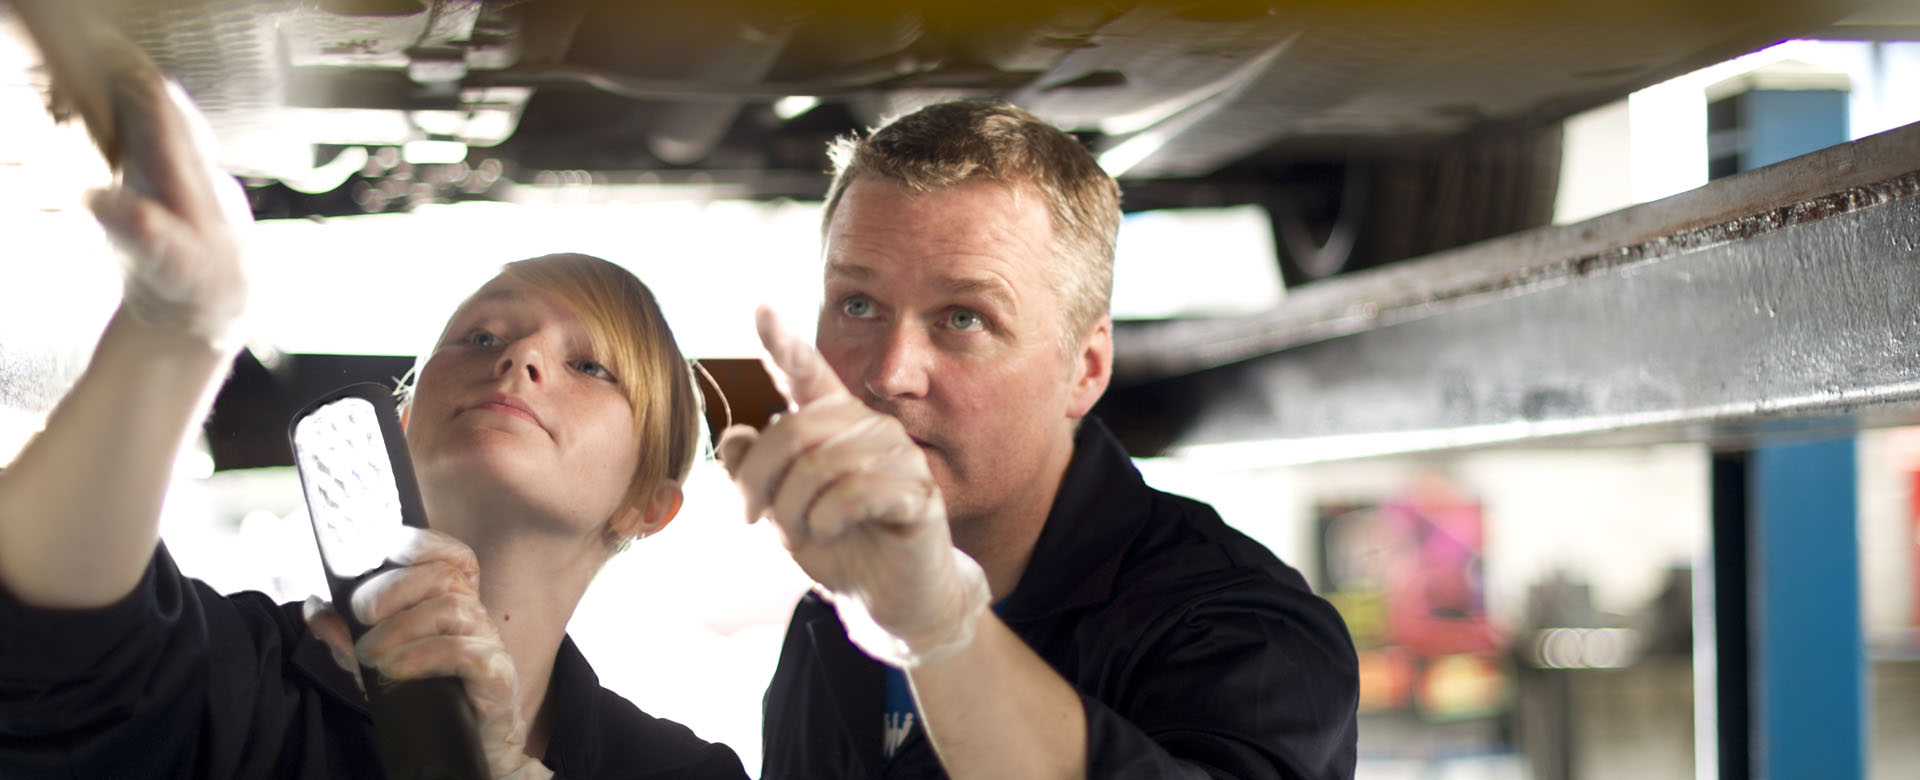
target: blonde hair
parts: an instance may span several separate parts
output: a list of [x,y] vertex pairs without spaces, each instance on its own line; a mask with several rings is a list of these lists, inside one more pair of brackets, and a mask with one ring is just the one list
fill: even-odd
[[[583,320],[596,358],[616,376],[632,408],[640,458],[628,490],[627,505],[644,507],[662,483],[684,483],[698,454],[703,404],[689,361],[684,357],[651,290],[628,270],[598,257],[574,253],[559,253],[508,263],[499,274],[553,296]],[[410,403],[414,379],[427,358],[424,354],[397,391],[403,404]]]
[[847,188],[857,177],[872,176],[916,193],[930,192],[985,178],[1017,192],[1028,186],[1045,200],[1054,230],[1054,251],[1059,260],[1044,271],[1064,307],[1063,343],[1069,356],[1091,325],[1110,310],[1115,242],[1121,218],[1119,187],[1078,140],[1016,106],[982,101],[957,101],[933,105],[889,122],[866,137],[847,136],[836,139],[828,149],[835,170],[822,221],[823,237]]

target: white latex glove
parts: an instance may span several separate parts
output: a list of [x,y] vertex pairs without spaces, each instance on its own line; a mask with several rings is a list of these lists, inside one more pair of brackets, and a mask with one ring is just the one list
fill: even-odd
[[873,411],[848,392],[819,353],[783,329],[770,310],[762,306],[756,317],[760,337],[770,357],[769,372],[791,400],[792,409],[758,432],[747,426],[734,426],[723,433],[717,450],[745,499],[749,522],[768,516],[778,527],[784,546],[835,607],[852,640],[871,657],[897,667],[908,668],[932,662],[962,648],[971,640],[974,624],[991,599],[984,573],[975,561],[952,545],[943,499],[924,456],[895,418]]
[[213,165],[212,134],[182,89],[152,73],[135,71],[119,73],[110,83],[113,118],[122,155],[119,185],[89,193],[88,204],[122,254],[125,277],[122,309],[148,327],[191,334],[223,349],[237,349],[242,339],[238,326],[247,303],[248,285],[242,263],[241,232],[252,220],[239,184]]
[[456,675],[462,680],[493,778],[535,778],[552,776],[543,764],[526,754],[527,724],[521,708],[516,668],[477,592],[478,564],[470,549],[450,536],[434,531],[415,531],[412,543],[391,559],[404,565],[367,579],[352,595],[353,614],[370,629],[354,644],[344,622],[321,602],[305,609],[310,629],[333,650],[335,660],[353,672],[362,663],[392,681]]

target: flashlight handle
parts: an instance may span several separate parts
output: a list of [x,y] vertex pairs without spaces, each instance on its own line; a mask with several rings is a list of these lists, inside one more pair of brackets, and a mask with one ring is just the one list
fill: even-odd
[[[361,675],[374,728],[375,741],[387,777],[391,780],[486,780],[490,777],[473,710],[468,701],[463,682],[456,675],[397,681],[388,679],[373,669],[362,664]],[[335,606],[356,643],[368,629],[351,613],[351,592],[374,575],[398,567],[392,561],[358,578],[344,579],[327,575]]]
[[[484,780],[489,776],[483,752],[477,738],[477,727],[460,678],[445,676],[388,683],[375,683],[368,686],[369,707],[376,726],[376,742],[388,777],[403,780]],[[363,679],[373,672],[363,667]]]

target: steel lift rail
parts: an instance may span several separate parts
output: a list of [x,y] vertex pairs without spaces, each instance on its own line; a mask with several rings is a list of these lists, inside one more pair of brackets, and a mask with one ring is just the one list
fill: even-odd
[[1715,181],[1701,188],[1575,224],[1540,229],[1302,287],[1274,311],[1244,318],[1125,324],[1115,332],[1117,410],[1176,409],[1160,433],[1167,445],[1277,464],[1491,446],[1580,446],[1690,441],[1713,447],[1712,550],[1695,570],[1696,765],[1701,777],[1858,777],[1866,775],[1866,659],[1861,630],[1852,434],[1862,428],[1920,423],[1920,125],[1912,125]]

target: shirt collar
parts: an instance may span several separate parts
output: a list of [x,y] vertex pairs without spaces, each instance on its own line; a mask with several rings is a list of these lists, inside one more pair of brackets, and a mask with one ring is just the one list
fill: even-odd
[[1014,592],[1004,599],[999,611],[1010,623],[1036,620],[1105,600],[1110,596],[1124,550],[1141,529],[1149,513],[1152,494],[1118,440],[1097,417],[1084,417],[1075,436],[1074,452],[1022,578]]
[[[291,663],[328,695],[365,716],[369,713],[367,700],[351,674],[339,666],[326,644],[308,630],[300,637],[292,655]],[[288,605],[289,612],[301,621],[299,606],[297,602]]]
[[593,767],[598,765],[599,755],[597,737],[601,732],[597,721],[600,686],[597,675],[569,636],[564,636],[557,652],[547,694],[547,701],[553,708],[544,763],[557,772],[567,767]]

